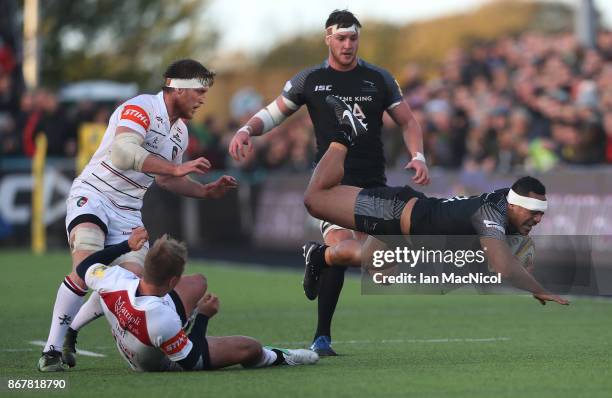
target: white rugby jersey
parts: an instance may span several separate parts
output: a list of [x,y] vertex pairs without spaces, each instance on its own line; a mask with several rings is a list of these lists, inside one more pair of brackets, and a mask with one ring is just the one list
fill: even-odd
[[123,171],[114,166],[110,159],[110,149],[117,127],[122,126],[132,129],[144,137],[143,147],[149,152],[177,164],[182,163],[182,157],[188,145],[188,132],[185,124],[180,118],[171,126],[163,97],[163,91],[155,95],[140,95],[129,100],[119,106],[111,115],[108,126],[100,145],[83,171],[75,180],[71,191],[75,191],[81,188],[98,191],[105,195],[113,205],[122,210],[128,210],[137,211],[141,209],[145,193],[154,180],[154,175],[132,170]]
[[151,296],[136,296],[139,279],[135,274],[118,266],[109,267],[102,264],[96,264],[89,268],[85,277],[86,284],[99,293],[101,303],[105,316],[109,323],[119,351],[124,358],[135,371],[152,371],[181,370],[180,366],[174,362],[184,359],[192,349],[193,344],[183,330],[180,318],[169,294],[163,297]]

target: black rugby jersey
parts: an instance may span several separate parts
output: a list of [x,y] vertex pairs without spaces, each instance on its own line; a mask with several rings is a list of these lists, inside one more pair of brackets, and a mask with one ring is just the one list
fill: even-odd
[[368,133],[357,141],[356,145],[350,148],[345,163],[345,173],[342,183],[361,187],[380,186],[386,184],[385,163],[381,133],[383,112],[401,101],[402,95],[399,86],[388,71],[359,59],[355,68],[349,71],[337,71],[330,67],[327,60],[322,64],[302,70],[285,84],[282,95],[299,106],[306,104],[310,116],[314,126],[317,147],[316,162],[320,160],[330,144],[337,127],[337,121],[324,100],[329,95],[337,95],[353,108],[353,112],[367,127]]
[[490,193],[485,193],[478,196],[464,197],[455,197],[446,199],[436,198],[419,199],[413,208],[411,220],[411,234],[420,235],[476,235],[504,240],[506,234],[513,234],[518,233],[509,222],[507,216],[507,195],[510,188],[503,188]]

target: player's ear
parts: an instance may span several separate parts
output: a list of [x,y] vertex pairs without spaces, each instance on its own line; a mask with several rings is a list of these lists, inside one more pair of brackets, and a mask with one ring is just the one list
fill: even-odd
[[325,39],[325,44],[329,47],[330,45],[331,35],[326,35],[324,41]]

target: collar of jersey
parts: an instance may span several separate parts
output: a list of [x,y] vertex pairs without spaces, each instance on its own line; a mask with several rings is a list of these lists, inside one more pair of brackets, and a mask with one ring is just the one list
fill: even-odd
[[[329,64],[329,63],[328,59],[325,59],[323,63],[324,68],[331,68]],[[361,58],[357,57],[357,66],[363,66],[363,60]],[[340,72],[342,71],[337,71]],[[335,70],[334,68],[333,70]]]
[[164,120],[165,121],[169,121],[169,117],[166,106],[164,101],[163,92],[164,91],[160,91],[156,96],[156,97],[159,102],[160,111],[160,115]]
[[[137,278],[130,282],[129,287],[126,289],[132,306],[137,310],[146,311],[150,305],[158,301],[161,301],[162,297],[157,296],[145,295],[136,295],[140,280],[141,279]],[[141,301],[148,300],[144,303],[137,303],[137,300]],[[141,300],[137,299],[141,298]]]

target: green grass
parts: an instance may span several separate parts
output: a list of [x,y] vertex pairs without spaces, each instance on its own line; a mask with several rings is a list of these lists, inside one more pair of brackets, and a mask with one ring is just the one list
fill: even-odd
[[[334,322],[334,347],[343,355],[333,358],[324,358],[315,366],[244,370],[239,367],[212,372],[141,374],[131,371],[118,354],[105,321],[100,319],[83,330],[79,340],[79,348],[106,354],[105,359],[80,356],[77,369],[50,377],[67,379],[68,388],[51,396],[162,397],[299,396],[309,397],[328,396],[503,397],[609,397],[612,390],[611,364],[612,332],[611,301],[575,299],[569,307],[554,305],[541,306],[529,297],[504,295],[494,296],[462,295],[430,296],[421,295],[391,296],[361,296],[358,278],[348,278]],[[267,345],[290,342],[303,347],[312,336],[317,307],[304,298],[300,285],[301,275],[296,272],[193,262],[187,271],[207,274],[211,291],[220,295],[221,311],[210,323],[209,335],[242,334],[254,336]],[[21,252],[2,252],[0,259],[4,273],[0,283],[2,298],[0,305],[2,324],[0,339],[1,396],[7,394],[6,383],[7,378],[40,379],[48,377],[35,370],[41,349],[28,343],[33,340],[45,340],[57,287],[66,271],[70,259],[63,253],[37,257]],[[14,396],[42,396],[40,391],[18,391]],[[492,341],[469,340],[498,338]]]

